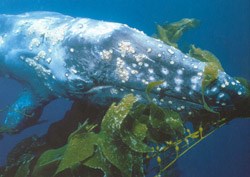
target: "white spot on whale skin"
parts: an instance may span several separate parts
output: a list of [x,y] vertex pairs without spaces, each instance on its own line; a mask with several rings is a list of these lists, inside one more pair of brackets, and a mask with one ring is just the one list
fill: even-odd
[[75,51],[74,48],[70,48],[70,52],[73,53]]
[[154,70],[151,68],[149,68],[148,71],[150,74],[154,73]]
[[163,68],[162,67],[161,72],[165,75],[169,74],[169,70],[167,68]]
[[222,98],[226,95],[224,93],[220,93],[218,96],[220,98]]
[[175,52],[170,49],[168,49],[168,51],[171,55],[175,54],[173,53]]
[[221,84],[221,88],[225,88],[227,86],[225,84]]
[[153,49],[149,48],[147,49],[147,53],[150,53],[152,50]]
[[160,57],[162,57],[162,54],[159,53],[157,56]]
[[175,63],[172,59],[170,62],[171,66],[172,65]]
[[179,92],[181,91],[181,87],[180,86],[176,86],[175,89],[178,93]]
[[146,67],[149,67],[149,64],[148,63],[144,63],[145,68]]
[[50,64],[52,60],[52,58],[47,58],[46,61],[49,65]]
[[175,78],[174,81],[176,84],[177,85],[181,85],[183,82],[183,80],[179,78]]
[[196,84],[198,84],[201,78],[197,76],[193,76],[192,78],[191,76],[191,83]]
[[177,74],[182,75],[183,74],[183,70],[179,69],[177,70]]

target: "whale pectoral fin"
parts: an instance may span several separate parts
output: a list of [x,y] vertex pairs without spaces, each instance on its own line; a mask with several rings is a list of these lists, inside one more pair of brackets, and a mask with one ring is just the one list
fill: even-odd
[[34,124],[37,122],[42,112],[43,108],[50,100],[49,98],[40,97],[30,91],[24,91],[16,101],[16,102],[9,107],[8,112],[6,116],[2,121],[1,119],[0,128],[1,130],[6,132],[9,133],[14,133]]

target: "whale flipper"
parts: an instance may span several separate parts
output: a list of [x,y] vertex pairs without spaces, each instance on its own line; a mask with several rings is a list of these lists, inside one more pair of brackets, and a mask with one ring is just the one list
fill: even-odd
[[43,108],[49,101],[49,100],[43,98],[43,99],[36,94],[29,90],[26,90],[22,92],[22,93],[19,97],[15,102],[15,103],[10,106],[8,112],[6,116],[2,121],[1,126],[2,124],[5,130],[9,130],[10,132],[14,132],[34,124],[36,123],[42,112]]

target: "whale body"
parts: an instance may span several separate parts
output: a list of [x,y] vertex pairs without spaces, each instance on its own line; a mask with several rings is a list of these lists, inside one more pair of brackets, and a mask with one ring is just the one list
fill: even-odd
[[[0,15],[0,76],[12,78],[23,84],[25,89],[17,100],[9,109],[6,117],[1,118],[1,126],[14,131],[18,131],[36,122],[40,115],[44,106],[53,100],[61,97],[73,100],[83,100],[102,105],[108,104],[115,100],[119,100],[129,93],[133,93],[140,102],[147,102],[145,90],[149,83],[160,80],[164,82],[153,90],[151,96],[153,101],[158,105],[178,111],[184,117],[192,116],[197,112],[205,110],[202,98],[202,82],[204,75],[204,69],[207,64],[185,54],[179,50],[145,34],[137,29],[131,28],[124,24],[100,21],[84,18],[75,18],[57,13],[47,12],[33,12],[17,15]],[[247,88],[238,81],[220,70],[217,80],[208,86],[204,92],[205,100],[212,110],[219,112],[225,112],[236,109],[238,104],[247,98]]]

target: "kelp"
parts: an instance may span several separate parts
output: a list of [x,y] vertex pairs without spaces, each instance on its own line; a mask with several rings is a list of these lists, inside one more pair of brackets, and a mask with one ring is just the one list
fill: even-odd
[[178,44],[177,43],[178,41],[182,36],[184,32],[191,28],[197,27],[199,25],[199,21],[195,19],[191,19],[185,18],[177,22],[164,24],[165,25],[157,25],[157,33],[155,37],[160,39],[161,40],[165,43],[174,47],[178,48]]
[[[198,130],[193,132],[185,127],[183,122],[178,113],[172,110],[162,108],[153,103],[145,105],[136,103],[136,97],[130,94],[123,98],[119,104],[113,103],[104,116],[100,125],[92,124],[87,121],[79,126],[68,138],[67,144],[57,149],[50,149],[44,152],[35,158],[33,157],[23,163],[21,163],[16,171],[15,176],[19,177],[24,175],[34,177],[81,176],[82,173],[86,176],[94,176],[98,171],[102,171],[103,175],[110,177],[121,176],[141,177],[147,174],[148,169],[145,169],[145,164],[154,159],[158,164],[155,174],[164,175],[174,162],[207,136],[211,131],[207,132],[203,130],[209,128],[200,126]],[[214,124],[212,132],[217,128],[225,123],[224,119]],[[99,126],[100,131],[96,131]]]
[[197,48],[193,45],[190,46],[189,54],[190,56],[195,58],[199,60],[204,62],[211,63],[212,63],[214,68],[215,66],[218,69],[222,71],[224,71],[223,67],[222,67],[220,62],[218,58],[213,54],[210,52],[206,50],[203,50],[199,48]]

